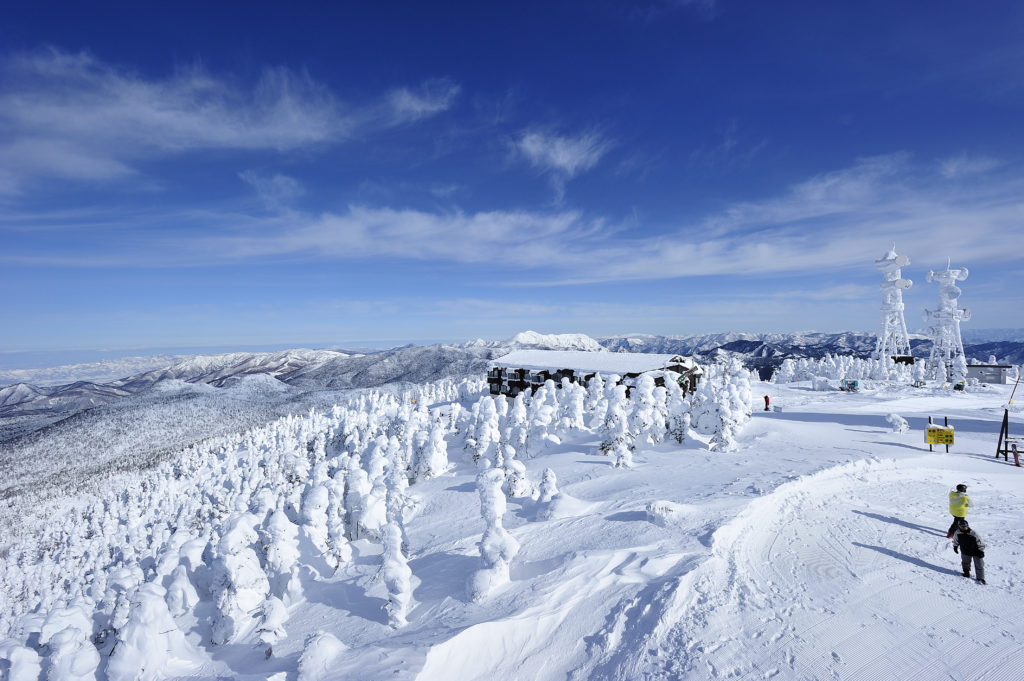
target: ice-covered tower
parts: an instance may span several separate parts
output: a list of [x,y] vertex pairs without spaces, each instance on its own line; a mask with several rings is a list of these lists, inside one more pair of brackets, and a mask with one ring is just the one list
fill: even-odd
[[911,352],[904,316],[904,305],[901,292],[912,287],[912,280],[901,278],[901,268],[909,264],[909,258],[904,255],[896,255],[894,243],[892,249],[881,258],[875,261],[877,268],[883,273],[882,291],[881,324],[875,354],[878,359],[893,356],[909,356]]
[[963,281],[968,277],[967,268],[951,269],[947,261],[947,270],[938,272],[928,271],[927,282],[936,282],[940,285],[939,298],[939,307],[935,310],[925,310],[925,321],[931,322],[930,333],[933,343],[928,362],[929,367],[936,368],[943,366],[948,371],[956,357],[964,355],[960,326],[961,321],[969,321],[971,310],[958,308],[957,300],[963,291],[955,285],[955,281]]

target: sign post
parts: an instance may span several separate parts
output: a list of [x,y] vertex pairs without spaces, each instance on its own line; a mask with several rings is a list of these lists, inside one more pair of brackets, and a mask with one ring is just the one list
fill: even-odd
[[949,446],[954,444],[954,428],[948,424],[948,417],[944,417],[944,426],[935,425],[931,417],[928,418],[928,426],[925,431],[925,443],[929,445],[929,451],[933,451],[933,445],[945,445],[947,454],[949,451]]

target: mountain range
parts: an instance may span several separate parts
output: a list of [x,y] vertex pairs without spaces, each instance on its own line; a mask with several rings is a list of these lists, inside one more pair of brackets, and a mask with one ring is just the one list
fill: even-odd
[[[247,376],[263,375],[290,392],[338,391],[477,374],[486,370],[492,360],[515,349],[549,349],[683,354],[705,362],[720,361],[736,356],[766,379],[786,358],[817,358],[830,354],[869,356],[875,347],[875,335],[855,332],[831,333],[732,333],[674,336],[635,334],[594,339],[582,334],[543,334],[527,331],[501,341],[476,340],[461,344],[411,345],[365,354],[320,350],[297,349],[270,353],[232,353],[191,357],[169,365],[104,383],[80,381],[54,386],[38,386],[23,381],[0,389],[0,440],[30,431],[54,419],[144,393],[163,383],[206,385],[215,388],[228,387]],[[1024,340],[987,341],[964,345],[969,360],[984,363],[994,356],[998,363],[1024,364]],[[931,340],[915,334],[910,340],[914,356],[927,356]],[[1024,336],[1003,333],[1015,338]]]

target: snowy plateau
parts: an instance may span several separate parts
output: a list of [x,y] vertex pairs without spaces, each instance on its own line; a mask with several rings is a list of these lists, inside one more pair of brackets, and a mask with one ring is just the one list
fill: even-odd
[[[911,368],[867,360],[876,339],[868,334],[733,334],[693,337],[632,336],[608,339],[524,333],[509,339],[363,353],[310,350],[192,357],[116,380],[43,386],[25,380],[0,390],[0,679],[225,679],[616,680],[691,679],[1024,680],[1024,536],[1024,469],[993,455],[1004,413],[1012,436],[1024,434],[1024,396],[1011,385],[970,384],[961,392],[932,380],[917,388]],[[546,387],[513,400],[488,395],[484,372],[502,353],[529,348],[693,354],[706,371],[695,395],[641,380],[629,398],[613,381]],[[986,541],[986,585],[964,575],[947,533],[949,491],[962,482],[968,486],[970,526]],[[1021,339],[974,338],[966,348],[971,359],[1021,364]],[[929,451],[923,433],[929,417],[954,426],[955,444]],[[839,391],[842,378],[857,378],[858,392]],[[781,366],[776,381],[759,380]]]

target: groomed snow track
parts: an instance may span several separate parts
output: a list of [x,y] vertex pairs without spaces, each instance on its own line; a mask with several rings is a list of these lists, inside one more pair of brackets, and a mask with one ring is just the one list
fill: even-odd
[[[659,613],[653,625],[639,626],[615,648],[576,673],[575,679],[837,679],[876,681],[955,679],[1000,680],[1024,678],[1024,657],[1012,652],[1023,644],[1018,599],[1020,584],[991,560],[987,587],[960,576],[959,559],[951,550],[944,517],[922,517],[923,509],[901,506],[900,499],[943,495],[948,472],[928,466],[927,456],[902,462],[870,460],[841,465],[782,485],[775,492],[755,500],[733,520],[714,532],[709,559],[679,579],[675,590],[661,590],[647,607],[635,610]],[[983,522],[991,545],[1000,545],[1024,510],[1006,506]],[[984,482],[999,490],[998,476]]]

